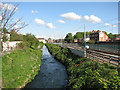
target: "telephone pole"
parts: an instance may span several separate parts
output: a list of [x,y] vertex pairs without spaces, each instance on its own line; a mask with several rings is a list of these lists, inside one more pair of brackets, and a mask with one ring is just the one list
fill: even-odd
[[84,23],[84,57],[86,57],[86,31],[85,28],[86,30],[86,25]]

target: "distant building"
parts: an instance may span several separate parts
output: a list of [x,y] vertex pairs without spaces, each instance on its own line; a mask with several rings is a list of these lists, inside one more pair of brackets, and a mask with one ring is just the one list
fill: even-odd
[[109,39],[109,38],[104,32],[100,31],[101,30],[95,31],[93,30],[91,34],[90,35],[90,40],[95,40],[97,42],[104,41],[108,41]]
[[[73,42],[84,42],[84,38],[80,38],[78,39],[74,39]],[[90,39],[89,34],[88,36],[86,36],[85,40],[87,43]]]
[[39,42],[46,43],[46,42],[44,38],[38,38]]
[[78,42],[78,39],[74,39],[73,42]]
[[60,43],[61,43],[65,40],[63,39],[56,39],[55,42]]
[[48,40],[48,43],[54,43],[54,41],[52,40]]

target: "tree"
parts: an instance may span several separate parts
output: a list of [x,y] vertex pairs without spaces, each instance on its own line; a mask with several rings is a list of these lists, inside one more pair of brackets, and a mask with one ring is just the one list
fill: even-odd
[[13,17],[18,8],[17,8],[19,4],[13,5],[8,3],[4,3],[6,4],[0,2],[0,24],[1,22],[0,26],[1,30],[5,28],[8,30],[9,30],[13,29],[18,31],[28,25],[29,24],[25,24],[25,22],[22,22],[22,18],[14,20]]
[[77,32],[74,36],[75,39],[83,38],[84,36],[84,32]]
[[107,32],[105,31],[101,31],[104,32],[107,36]]
[[3,40],[1,41],[7,41],[8,40],[6,35],[4,34],[2,38]]
[[19,4],[13,5],[9,3],[4,3],[0,2],[0,42],[1,44],[2,32],[6,32],[6,29],[8,31],[12,30],[16,30],[17,32],[21,29],[27,26],[27,25],[29,25],[24,22],[22,22],[22,19],[24,18],[21,18],[14,20],[13,17],[18,8],[17,8]]
[[110,38],[111,38],[115,36],[111,33],[109,33],[108,36]]
[[10,41],[23,41],[23,35],[19,34],[14,30],[11,30],[10,33]]
[[35,46],[36,48],[39,44],[39,41],[38,40],[34,35],[30,34],[26,34],[24,37],[23,41],[24,39],[24,41],[29,43],[30,45],[30,47]]
[[73,38],[72,33],[68,33],[65,38],[65,41],[69,43],[72,43],[73,42]]

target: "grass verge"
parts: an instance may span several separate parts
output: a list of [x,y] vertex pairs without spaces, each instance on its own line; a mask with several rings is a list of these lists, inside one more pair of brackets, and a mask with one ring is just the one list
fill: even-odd
[[38,74],[38,70],[40,70],[41,60],[40,60],[42,53],[42,51],[38,49],[27,48],[25,49],[21,49],[23,50],[19,49],[15,50],[9,54],[2,57],[2,87],[5,88],[18,88],[25,87],[23,86],[29,82],[31,82],[31,80],[33,80],[35,76],[36,75]]

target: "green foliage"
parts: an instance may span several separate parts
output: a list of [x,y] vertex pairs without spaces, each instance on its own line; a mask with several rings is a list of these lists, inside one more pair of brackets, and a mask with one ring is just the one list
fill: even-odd
[[23,35],[19,34],[14,30],[11,30],[10,33],[10,41],[23,41]]
[[72,33],[68,33],[65,38],[65,41],[69,43],[72,43],[73,42],[73,38]]
[[33,46],[38,47],[39,43],[38,39],[33,35],[31,34],[26,34],[24,37],[24,41],[28,42],[31,48]]
[[4,34],[2,38],[4,40],[2,41],[7,41],[8,40],[5,34]]
[[2,83],[4,88],[18,88],[22,86],[23,86],[29,82],[33,79],[34,79],[35,75],[39,74],[38,73],[38,69],[39,71],[41,63],[40,59],[42,54],[42,51],[38,49],[37,49],[25,48],[27,49],[20,50],[16,50],[9,54],[2,57]]
[[69,50],[70,49],[60,47],[60,46],[53,44],[46,44],[46,45],[48,48],[50,52],[54,57],[65,65],[68,73],[68,89],[69,87],[74,88],[94,88],[101,89],[105,88],[114,89],[120,89],[120,75],[119,77],[118,72],[115,67],[113,67],[110,65],[106,63],[102,64],[99,63],[86,58],[81,58],[72,54]]
[[3,32],[5,35],[8,31],[6,28],[3,28]]
[[77,39],[85,37],[84,36],[84,32],[78,32],[74,35],[74,39]]
[[115,36],[111,33],[109,33],[108,36],[110,38],[111,38]]
[[24,41],[24,42],[19,43],[17,44],[18,48],[23,49],[31,46],[30,45],[29,43]]
[[95,40],[89,40],[88,43],[93,44],[95,44]]
[[107,36],[107,32],[105,31],[101,31],[104,32]]

